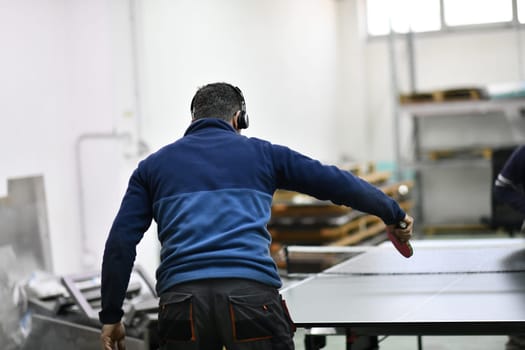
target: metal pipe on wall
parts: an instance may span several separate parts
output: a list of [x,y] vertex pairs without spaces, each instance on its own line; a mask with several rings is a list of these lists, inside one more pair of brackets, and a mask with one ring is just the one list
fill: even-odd
[[79,136],[75,143],[75,161],[77,181],[78,198],[79,221],[82,250],[82,265],[86,268],[93,268],[93,262],[92,262],[94,253],[89,248],[86,226],[85,211],[85,194],[83,186],[83,174],[81,161],[82,159],[81,151],[83,143],[88,140],[112,140],[132,139],[132,135],[128,133],[121,134],[111,133],[87,133]]
[[390,26],[390,33],[388,38],[389,61],[391,77],[392,109],[393,121],[393,138],[395,169],[394,173],[397,180],[401,180],[401,173],[400,164],[401,160],[400,147],[400,129],[399,97],[399,91],[397,69],[397,64],[395,52],[395,35],[391,24]]
[[518,14],[518,7],[517,0],[512,0],[513,13],[514,17],[512,21],[515,29],[516,39],[517,58],[518,70],[518,77],[520,81],[522,81],[524,72],[523,71],[523,55],[522,48],[523,50],[522,40],[521,25],[519,21]]
[[142,98],[141,85],[140,58],[139,27],[140,23],[138,7],[139,5],[137,0],[128,0],[127,3],[129,14],[130,57],[131,61],[131,71],[133,95],[133,103],[135,126],[133,132],[120,133],[114,132],[105,132],[85,133],[80,135],[75,142],[75,160],[77,180],[79,220],[82,249],[82,263],[85,268],[93,268],[92,258],[94,254],[89,248],[86,225],[85,210],[85,195],[83,185],[82,157],[81,152],[82,144],[88,140],[130,140],[135,143],[136,149],[130,154],[124,154],[125,157],[137,157],[145,154],[149,152],[149,147],[142,137],[142,106],[141,102]]

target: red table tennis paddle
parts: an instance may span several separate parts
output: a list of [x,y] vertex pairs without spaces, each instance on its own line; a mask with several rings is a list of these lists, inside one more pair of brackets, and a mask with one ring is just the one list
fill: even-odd
[[[409,241],[402,243],[398,238],[391,229],[387,228],[387,236],[394,246],[400,253],[402,255],[407,258],[410,258],[413,254],[413,249]],[[406,228],[407,224],[405,222],[401,222],[397,225],[401,228]]]

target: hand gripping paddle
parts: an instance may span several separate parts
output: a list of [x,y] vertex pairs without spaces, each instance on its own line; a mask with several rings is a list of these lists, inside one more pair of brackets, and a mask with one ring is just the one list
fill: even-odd
[[[387,236],[394,246],[400,253],[402,255],[407,258],[410,258],[413,254],[413,249],[409,241],[408,241],[404,243],[400,241],[393,231],[387,228]],[[399,222],[398,227],[402,228],[406,228],[407,224],[404,222]]]

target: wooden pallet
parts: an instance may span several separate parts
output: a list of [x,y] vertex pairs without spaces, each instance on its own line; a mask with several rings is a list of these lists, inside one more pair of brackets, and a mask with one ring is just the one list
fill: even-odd
[[[271,253],[273,258],[279,268],[287,269],[285,258],[283,251],[284,246],[292,244],[307,245],[340,246],[350,246],[357,245],[366,240],[377,236],[385,232],[385,225],[377,216],[363,214],[339,227],[312,228],[304,227],[299,229],[295,228],[268,228],[272,236]],[[400,206],[408,213],[413,207],[413,202],[408,200],[400,202]],[[324,266],[331,263],[330,260],[326,260],[318,261],[314,259],[316,261],[303,261],[303,263],[311,265],[320,264]]]
[[425,152],[428,159],[433,161],[447,159],[472,159],[479,158],[488,160],[492,159],[492,155],[493,151],[491,148],[459,148],[457,149],[434,150]]
[[[305,244],[328,245],[344,246],[349,245],[354,245],[381,233],[384,232],[385,226],[383,222],[376,216],[354,212],[357,214],[342,225],[332,226],[292,224],[288,226],[284,225],[269,225],[268,229],[272,236],[273,242],[278,242],[286,244]],[[413,202],[409,199],[399,203],[402,208],[407,212],[411,210],[413,206]]]
[[400,94],[399,101],[402,104],[420,103],[443,102],[458,101],[487,99],[488,95],[485,89],[472,87],[462,88],[429,91],[406,94]]
[[348,246],[355,245],[384,231],[385,227],[384,223],[378,218],[373,216],[366,216],[361,219],[356,221],[356,225],[351,229],[341,238],[328,244],[330,246]]
[[[278,190],[273,196],[271,219],[268,225],[268,229],[272,236],[272,250],[276,255],[282,245],[296,244],[307,245],[334,245],[341,246],[358,244],[383,232],[385,228],[384,223],[377,217],[356,211],[344,206],[336,205],[329,201],[322,201],[304,194],[291,191]],[[409,195],[400,193],[399,188],[402,184],[409,193],[413,186],[413,181],[405,181],[394,183],[388,183],[392,172],[384,171],[377,171],[374,163],[364,163],[351,166],[341,167],[381,189],[384,193],[398,201],[406,212],[413,207]]]
[[[351,227],[342,238],[329,243],[330,246],[349,246],[358,244],[363,241],[379,234],[385,232],[385,224],[377,216],[367,215],[357,220],[357,225]],[[413,207],[413,201],[405,201],[398,204],[403,208],[403,210],[409,212]]]
[[[272,219],[291,218],[289,219],[318,217],[323,218],[333,218],[351,214],[352,209],[348,207],[340,205],[336,205],[329,201],[321,201],[309,196],[295,192],[287,191],[277,191],[274,197],[272,208]],[[400,193],[400,187],[403,186],[406,191],[410,192],[414,185],[413,180],[408,180],[376,186],[382,191],[389,196],[397,200],[403,200],[409,197],[410,193]],[[372,175],[374,179],[379,182],[388,179],[389,173],[385,172]]]

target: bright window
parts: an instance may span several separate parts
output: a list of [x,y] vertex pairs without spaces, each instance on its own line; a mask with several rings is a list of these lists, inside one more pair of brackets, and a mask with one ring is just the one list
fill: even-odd
[[[471,26],[498,23],[508,24],[513,23],[515,17],[521,23],[525,23],[525,0],[365,0],[366,4],[368,31],[369,35],[376,36],[389,34],[391,28],[396,33],[439,31],[462,26]],[[513,2],[517,3],[517,14],[513,14]]]
[[503,22],[510,22],[512,19],[512,0],[444,0],[444,18],[447,25],[454,26]]
[[525,0],[517,0],[517,17],[519,22],[521,23],[525,23]]
[[370,35],[384,35],[390,33],[390,26],[395,32],[402,33],[406,33],[410,31],[417,32],[433,31],[439,30],[441,26],[440,19],[440,4],[439,0],[399,0],[395,1],[389,0],[367,0],[368,31]]

